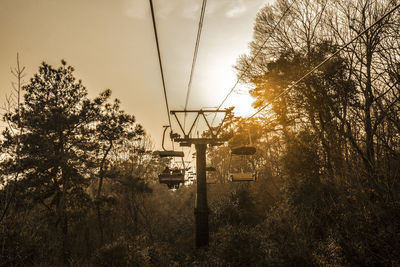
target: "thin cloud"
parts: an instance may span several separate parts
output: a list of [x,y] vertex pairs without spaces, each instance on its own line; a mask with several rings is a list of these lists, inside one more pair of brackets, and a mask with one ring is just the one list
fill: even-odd
[[154,3],[154,1],[153,0],[154,7],[156,11],[156,16],[160,17],[160,18],[164,19],[168,17],[179,9],[179,3],[176,2],[178,1],[158,1]]
[[[221,14],[227,18],[238,18],[244,15],[256,6],[263,6],[268,3],[274,2],[274,0],[216,0],[214,1],[208,1],[206,11],[206,15]],[[162,19],[165,19],[173,15],[177,15],[187,19],[197,19],[201,8],[202,0],[176,0],[170,1],[160,0],[158,1],[153,1],[154,7],[156,11],[156,16]],[[143,19],[149,16],[150,9],[148,0],[122,0],[122,12],[127,16],[136,19]]]
[[183,6],[182,16],[185,18],[190,19],[197,18],[200,12],[201,6],[199,1],[193,2],[195,1],[186,1],[184,7]]
[[237,18],[245,15],[248,11],[263,5],[274,0],[250,0],[252,1],[246,0],[219,0],[217,1],[209,2],[207,9],[208,9],[206,14],[210,14],[217,13],[223,14],[227,18]]
[[239,0],[238,2],[237,0],[235,4],[231,4],[233,5],[230,9],[225,12],[226,17],[231,18],[239,17],[244,14],[247,10],[248,8],[244,2],[243,0]]
[[148,1],[144,0],[124,0],[122,4],[122,10],[123,14],[131,18],[138,19],[144,19],[149,14],[150,10],[149,6]]

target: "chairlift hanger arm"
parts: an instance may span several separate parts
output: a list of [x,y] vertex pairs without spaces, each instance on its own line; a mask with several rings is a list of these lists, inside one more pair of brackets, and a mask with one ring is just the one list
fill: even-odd
[[167,126],[163,126],[164,128],[163,136],[162,141],[162,147],[165,152],[166,150],[164,146],[165,135],[166,131],[170,126],[168,124]]
[[251,147],[252,145],[252,140],[250,132],[250,129],[247,129],[249,137],[249,143]]

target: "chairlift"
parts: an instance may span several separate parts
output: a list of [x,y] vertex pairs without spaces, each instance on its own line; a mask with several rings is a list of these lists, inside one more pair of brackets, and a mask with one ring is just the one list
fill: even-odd
[[[163,140],[162,146],[164,150],[154,152],[161,158],[170,158],[170,161],[163,171],[163,172],[158,175],[159,182],[163,184],[167,184],[169,189],[178,189],[180,184],[185,182],[185,173],[186,167],[185,169],[184,155],[183,151],[165,150],[164,145],[164,135]],[[171,160],[174,160],[174,158],[181,158],[181,165],[174,161],[171,165]],[[165,136],[165,132],[168,127],[165,127],[164,134]]]
[[159,182],[162,183],[167,184],[168,188],[172,189],[176,189],[179,188],[180,183],[184,183],[185,179],[184,178],[184,171],[181,169],[176,169],[170,170],[167,166],[163,173],[162,173],[158,175],[159,179]]
[[256,181],[256,175],[255,170],[250,166],[248,158],[256,153],[256,149],[251,143],[250,133],[249,132],[250,145],[239,146],[231,148],[230,158],[229,163],[229,179],[233,182]]
[[178,151],[167,150],[163,151],[156,151],[156,155],[157,153],[161,158],[170,157],[179,157],[183,158],[184,156],[184,155],[183,151]]
[[206,166],[206,171],[209,172],[215,172],[216,170],[216,168],[212,166],[208,166],[207,168]]
[[[175,188],[179,188],[179,183],[184,183],[185,179],[185,168],[183,160],[182,159],[182,163],[180,165],[176,162],[172,163],[174,164],[169,163],[165,168],[162,173],[161,172],[158,176],[159,180],[160,183],[164,183],[167,184],[170,189]],[[182,155],[181,155],[177,153],[170,153],[169,152],[170,158],[179,157],[183,158],[183,152]],[[161,153],[160,158],[163,153],[163,152],[167,152],[165,151],[160,151]]]
[[[250,166],[248,161],[248,157],[255,154],[256,150],[255,147],[247,146],[241,146],[243,147],[231,148],[231,154],[229,164],[229,175],[231,182],[253,181],[257,180],[256,179],[256,174],[254,170]],[[239,167],[235,168],[235,165],[239,165]]]
[[215,184],[217,183],[217,179],[215,175],[216,175],[216,168],[212,166],[207,166],[206,168],[206,172],[210,172],[209,173],[206,178],[206,183],[209,184]]
[[207,177],[206,179],[206,183],[209,184],[216,184],[217,182],[217,178],[215,177]]

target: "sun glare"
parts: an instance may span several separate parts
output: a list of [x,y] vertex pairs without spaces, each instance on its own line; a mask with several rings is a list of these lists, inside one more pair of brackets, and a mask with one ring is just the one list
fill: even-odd
[[233,93],[231,96],[231,100],[229,101],[230,105],[230,106],[234,106],[234,112],[236,116],[247,117],[251,116],[256,111],[252,106],[252,104],[254,100],[248,93],[244,94],[239,94]]
[[[218,106],[223,100],[235,84],[237,80],[237,77],[233,70],[231,66],[225,68],[221,68],[221,65],[215,62],[215,68],[211,68],[207,71],[206,76],[210,78],[208,84],[204,86],[210,90],[208,93],[209,97],[207,102],[210,103],[210,106]],[[254,100],[248,93],[248,87],[242,84],[238,84],[233,92],[229,96],[222,107],[229,107],[234,106],[234,112],[236,116],[246,117],[252,115],[256,110],[251,106]]]

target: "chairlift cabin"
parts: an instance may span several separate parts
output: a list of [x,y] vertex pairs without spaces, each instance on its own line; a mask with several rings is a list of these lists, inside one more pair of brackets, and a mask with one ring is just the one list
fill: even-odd
[[231,149],[231,154],[229,164],[229,179],[233,182],[256,181],[256,174],[249,161],[249,157],[256,153],[256,148],[252,146],[242,146],[236,147]]
[[174,163],[169,162],[168,164],[163,171],[163,172],[158,175],[159,181],[159,182],[163,184],[167,184],[168,188],[172,189],[176,189],[179,188],[180,183],[184,183],[185,179],[185,165],[183,160],[184,154],[182,151],[159,151],[155,152],[161,157],[159,158],[168,158],[172,159],[177,157],[182,159],[182,163],[178,164],[177,162],[172,162]]

